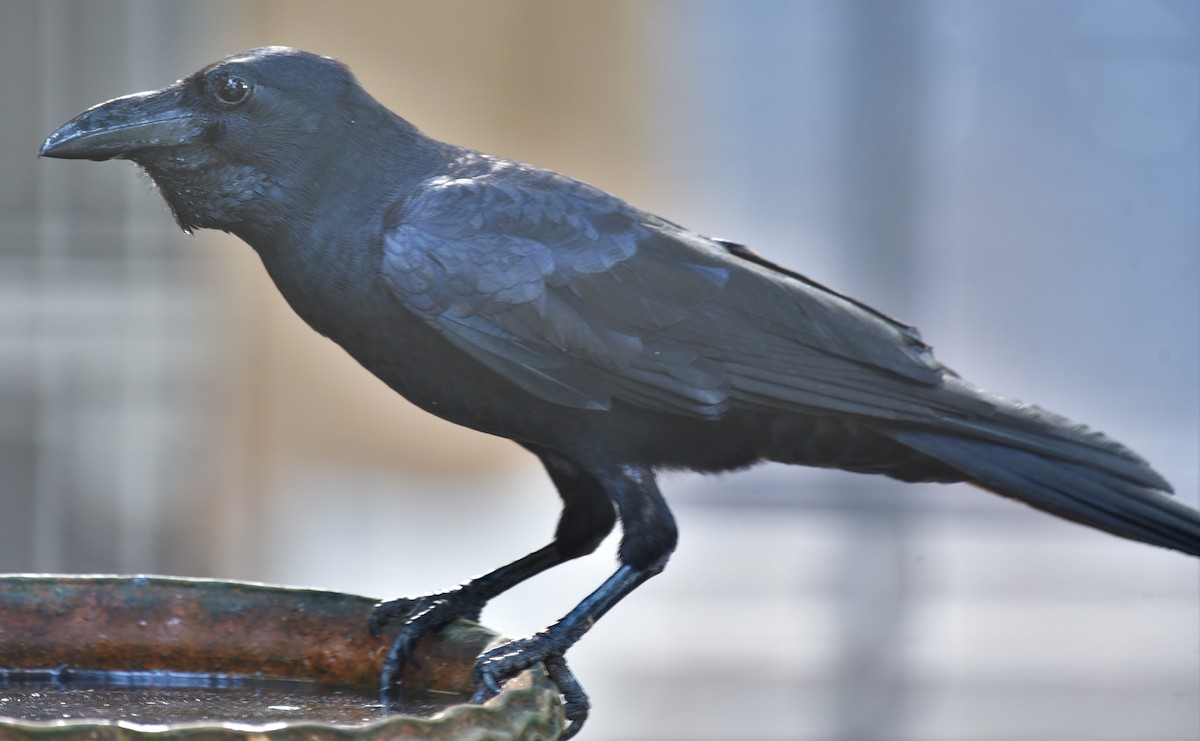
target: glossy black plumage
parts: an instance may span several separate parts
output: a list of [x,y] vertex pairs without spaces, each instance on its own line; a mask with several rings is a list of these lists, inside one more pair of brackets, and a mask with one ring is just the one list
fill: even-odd
[[1138,456],[1106,437],[1048,412],[974,388],[938,362],[916,330],[732,243],[701,236],[563,175],[437,142],[379,105],[333,60],[276,46],[229,57],[163,90],[109,101],[75,118],[46,139],[43,156],[133,160],[154,179],[183,229],[217,228],[239,235],[255,249],[285,298],[301,317],[412,402],[451,421],[514,440],[542,459],[565,504],[554,542],[527,557],[446,593],[384,603],[371,626],[403,621],[383,678],[386,688],[398,680],[413,642],[457,616],[476,618],[488,600],[528,577],[593,550],[620,518],[623,534],[618,572],[575,610],[541,634],[485,654],[476,666],[481,698],[525,666],[544,660],[565,695],[573,734],[586,715],[588,702],[563,661],[563,652],[617,601],[663,567],[677,541],[674,523],[654,481],[654,470],[670,466],[717,472],[769,460],[891,475],[905,481],[968,481],[1065,518],[1141,541],[1200,556],[1200,515],[1166,496],[1171,487]]

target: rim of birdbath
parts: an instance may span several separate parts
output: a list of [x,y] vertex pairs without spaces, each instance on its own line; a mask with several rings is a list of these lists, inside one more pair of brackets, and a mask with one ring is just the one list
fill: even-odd
[[[125,672],[169,673],[308,682],[324,686],[377,688],[383,661],[395,634],[395,627],[376,638],[368,633],[368,619],[376,600],[358,595],[247,582],[149,576],[68,575],[0,574],[0,673]],[[351,741],[383,739],[423,739],[453,741],[557,738],[564,724],[561,697],[540,664],[507,682],[498,695],[479,705],[458,702],[427,718],[395,713],[357,726],[311,720],[262,723],[225,722],[140,725],[124,720],[29,721],[5,716],[0,706],[0,741],[34,739],[49,741],[132,741],[151,736],[158,741],[217,739],[225,741]],[[405,666],[405,689],[470,696],[474,658],[504,638],[475,622],[458,621],[418,642],[413,655],[419,667]]]

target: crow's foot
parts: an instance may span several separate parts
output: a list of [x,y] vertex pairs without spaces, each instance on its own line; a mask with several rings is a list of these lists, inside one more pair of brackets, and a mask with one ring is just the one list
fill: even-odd
[[569,739],[579,731],[588,715],[590,703],[580,684],[568,667],[563,655],[566,649],[574,642],[555,632],[541,632],[529,638],[516,640],[498,646],[480,655],[475,664],[474,682],[477,689],[470,701],[480,703],[500,692],[501,684],[537,663],[543,663],[549,675],[564,699],[564,715],[569,724],[560,738]]
[[464,586],[447,592],[414,598],[401,598],[377,604],[370,617],[368,626],[372,635],[378,638],[385,626],[399,620],[403,622],[384,661],[381,679],[382,690],[385,696],[400,682],[405,664],[420,668],[412,653],[416,645],[425,634],[438,630],[458,618],[477,620],[486,602]]

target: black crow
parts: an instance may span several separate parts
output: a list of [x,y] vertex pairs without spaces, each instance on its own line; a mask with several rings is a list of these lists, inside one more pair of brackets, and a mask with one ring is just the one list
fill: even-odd
[[433,140],[371,98],[337,60],[275,46],[230,56],[158,91],[125,96],[93,107],[52,133],[40,151],[46,157],[133,160],[154,180],[182,229],[220,228],[249,242],[295,313],[415,405],[453,422],[513,440],[540,458],[561,496],[564,508],[552,543],[523,558],[441,594],[381,603],[371,621],[372,630],[401,621],[382,679],[385,690],[397,683],[417,639],[459,617],[475,619],[489,600],[548,568],[593,551],[619,520],[623,530],[617,571],[572,611],[545,630],[487,652],[476,663],[477,702],[497,691],[499,683],[542,661],[564,694],[572,735],[586,716],[588,703],[562,655],[613,605],[663,568],[676,544],[676,526],[655,482],[657,469],[725,471],[771,461],[883,474],[905,481],[969,482],[1058,516],[1139,541],[1200,556],[1200,515],[1169,498],[1170,485],[1135,453],[1099,433],[1039,408],[980,390],[941,364],[913,328],[735,244],[697,234],[567,176]]

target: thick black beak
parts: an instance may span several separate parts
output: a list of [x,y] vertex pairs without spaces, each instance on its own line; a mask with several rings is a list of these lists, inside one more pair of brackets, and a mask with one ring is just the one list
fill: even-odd
[[179,146],[195,140],[203,133],[203,122],[199,117],[183,108],[179,88],[172,86],[161,90],[133,94],[111,100],[92,107],[54,131],[44,142],[39,152],[40,156],[68,159],[89,159],[98,161],[121,157],[131,157],[141,150]]

